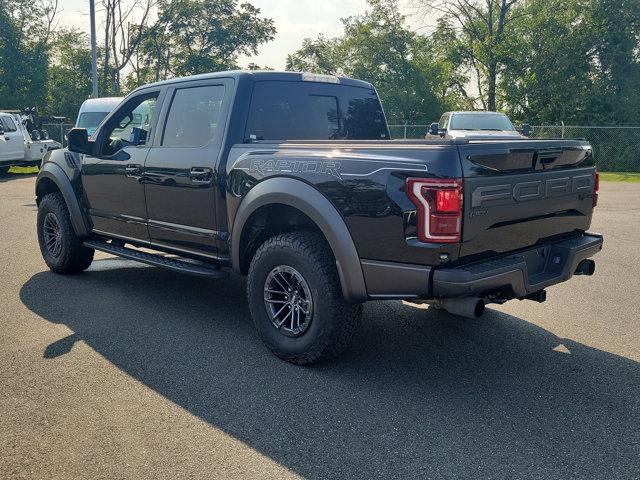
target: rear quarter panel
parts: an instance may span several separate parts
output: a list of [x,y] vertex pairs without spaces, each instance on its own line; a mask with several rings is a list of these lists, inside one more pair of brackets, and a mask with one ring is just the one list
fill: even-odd
[[427,245],[416,241],[415,208],[404,193],[406,177],[461,177],[461,167],[456,146],[442,142],[407,142],[385,141],[357,142],[327,142],[237,145],[231,150],[227,167],[228,180],[227,197],[230,225],[233,225],[234,214],[247,191],[260,181],[275,176],[291,177],[310,184],[325,196],[336,208],[344,220],[354,241],[360,258],[431,265],[439,263],[438,256],[442,251],[457,258],[459,245]]

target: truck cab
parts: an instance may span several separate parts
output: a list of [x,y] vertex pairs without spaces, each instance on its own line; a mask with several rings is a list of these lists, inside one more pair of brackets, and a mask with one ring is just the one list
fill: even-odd
[[0,169],[7,168],[24,160],[25,152],[25,147],[23,134],[19,125],[15,118],[9,113],[0,112]]

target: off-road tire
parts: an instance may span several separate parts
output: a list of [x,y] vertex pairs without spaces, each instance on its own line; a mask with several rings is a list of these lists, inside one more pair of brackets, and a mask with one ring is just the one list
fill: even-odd
[[[74,274],[81,273],[89,267],[93,260],[94,250],[83,246],[83,242],[76,234],[71,223],[69,212],[63,197],[60,193],[49,193],[42,198],[39,206],[37,220],[37,231],[40,248],[44,261],[53,272],[61,274]],[[44,236],[44,227],[45,217],[51,213],[55,216],[59,226],[61,247],[59,255],[54,256],[46,246]]]
[[[292,232],[270,238],[258,248],[251,262],[248,274],[248,302],[252,317],[260,338],[275,355],[284,360],[295,364],[304,365],[335,357],[349,345],[361,321],[362,305],[358,303],[349,303],[344,299],[334,257],[326,241],[320,234],[313,232]],[[300,336],[293,338],[282,333],[274,326],[265,306],[264,295],[265,283],[270,272],[276,267],[282,265],[293,268],[303,276],[310,289],[313,302],[313,316],[307,329]]]

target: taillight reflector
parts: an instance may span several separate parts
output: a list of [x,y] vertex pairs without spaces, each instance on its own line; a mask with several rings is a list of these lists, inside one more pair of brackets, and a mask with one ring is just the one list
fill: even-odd
[[598,203],[599,187],[599,172],[596,170],[594,174],[594,192],[592,197],[593,201],[592,203],[593,207],[596,207]]
[[463,206],[463,179],[437,179],[409,178],[406,182],[406,192],[409,198],[416,207],[418,236],[420,241],[434,243],[456,243],[461,241]]
[[451,213],[457,213],[460,209],[460,205],[461,199],[460,190],[456,189],[444,189],[436,191],[436,209],[438,212]]

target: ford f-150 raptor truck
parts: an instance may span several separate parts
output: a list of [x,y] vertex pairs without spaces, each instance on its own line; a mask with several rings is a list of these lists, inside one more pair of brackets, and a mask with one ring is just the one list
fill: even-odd
[[545,289],[578,274],[593,274],[593,255],[603,247],[601,235],[587,233],[598,194],[598,179],[590,146],[585,141],[563,140],[461,141],[391,141],[379,98],[370,83],[339,77],[287,72],[219,72],[146,85],[130,93],[89,138],[85,129],[72,129],[68,135],[70,151],[80,153],[79,160],[68,152],[54,151],[46,157],[36,183],[38,241],[45,261],[52,271],[71,275],[89,268],[96,250],[168,269],[210,278],[222,278],[231,270],[248,277],[248,303],[259,336],[278,357],[303,365],[337,354],[349,343],[360,321],[362,302],[381,299],[402,299],[433,304],[455,314],[478,317],[486,304],[516,299],[545,300]]

